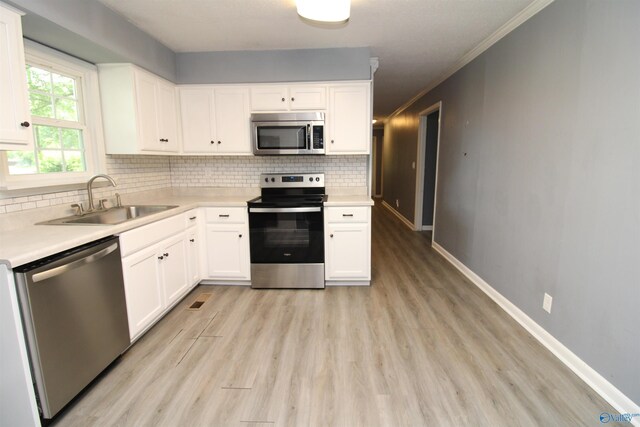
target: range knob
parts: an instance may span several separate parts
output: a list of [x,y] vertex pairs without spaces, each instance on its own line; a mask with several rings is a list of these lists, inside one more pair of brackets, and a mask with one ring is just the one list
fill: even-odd
[[312,182],[313,181],[313,177],[309,177],[309,181]]
[[321,180],[319,179],[321,178],[317,177],[315,178],[316,182],[319,182]]
[[273,176],[271,179],[271,182],[275,182],[275,178]]
[[267,182],[268,184],[269,179],[267,178],[265,178],[265,182]]

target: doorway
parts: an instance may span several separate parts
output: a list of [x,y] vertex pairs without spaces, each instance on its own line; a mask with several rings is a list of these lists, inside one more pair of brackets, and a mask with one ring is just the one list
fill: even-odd
[[435,233],[435,226],[437,179],[438,158],[440,135],[440,121],[442,106],[440,101],[419,114],[420,121],[417,159],[416,188],[416,202],[414,228],[416,230],[432,230],[432,240]]
[[372,161],[373,165],[373,196],[376,198],[382,198],[382,185],[383,175],[382,177],[383,169],[382,167],[383,153],[384,128],[380,127],[373,128],[372,145],[372,149],[373,157]]

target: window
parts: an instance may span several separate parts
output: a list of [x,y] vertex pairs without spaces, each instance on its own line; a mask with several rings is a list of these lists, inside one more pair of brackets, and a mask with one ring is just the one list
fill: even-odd
[[78,88],[77,77],[47,70],[31,64],[27,64],[27,79],[34,134],[35,150],[30,152],[20,151],[10,151],[7,156],[9,175],[16,175],[42,173],[77,172],[86,172],[83,138],[84,126],[82,122],[81,100]]
[[[99,106],[96,69],[91,65],[25,41],[27,83],[34,137],[34,151],[8,151],[0,157],[4,187],[9,189],[60,185],[85,182],[102,164],[96,162],[96,141],[101,130],[99,120]],[[93,114],[88,114],[88,105]]]

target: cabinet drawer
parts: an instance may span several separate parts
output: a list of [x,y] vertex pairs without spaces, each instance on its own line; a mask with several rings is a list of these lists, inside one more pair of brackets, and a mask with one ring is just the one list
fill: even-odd
[[243,223],[247,222],[247,208],[237,207],[218,207],[214,208],[205,208],[206,216],[205,214],[207,223]]
[[194,209],[189,211],[185,212],[184,216],[185,222],[185,228],[188,228],[197,225],[199,216],[200,216],[200,212],[198,209]]
[[185,226],[183,215],[177,215],[172,217],[162,220],[122,233],[120,237],[121,256],[123,257],[128,255],[162,240],[184,230]]
[[369,222],[370,218],[370,207],[326,207],[326,213],[328,222]]

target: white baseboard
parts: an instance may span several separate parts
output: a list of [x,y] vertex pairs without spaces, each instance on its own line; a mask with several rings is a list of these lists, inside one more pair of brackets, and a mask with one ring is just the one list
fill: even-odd
[[431,225],[422,225],[421,228],[422,231],[431,231],[433,230],[433,226]]
[[383,199],[382,204],[385,207],[392,213],[397,217],[406,225],[412,230],[414,230],[414,224],[412,223],[399,212],[397,211],[390,205],[385,201]]
[[[581,359],[516,306],[492,287],[480,277],[437,243],[433,241],[433,248],[444,257],[472,282],[486,294],[551,352],[577,375],[605,400],[622,414],[640,414],[640,406],[629,398]],[[640,416],[636,416],[631,421],[631,425],[640,426]]]

